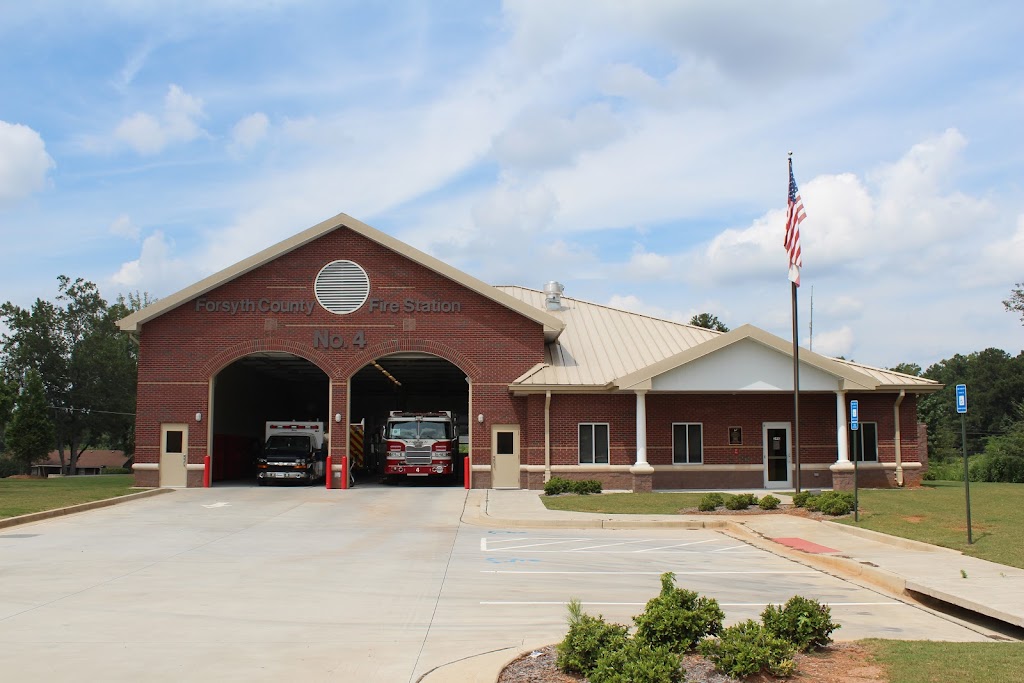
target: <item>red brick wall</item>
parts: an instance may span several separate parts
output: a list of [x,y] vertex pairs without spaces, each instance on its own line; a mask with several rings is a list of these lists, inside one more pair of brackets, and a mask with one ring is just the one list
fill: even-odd
[[[200,463],[208,448],[207,439],[209,379],[233,361],[258,350],[286,351],[310,360],[327,373],[333,389],[332,413],[347,415],[346,396],[348,378],[372,360],[396,351],[425,351],[449,360],[465,372],[473,384],[471,413],[485,415],[485,425],[474,424],[473,449],[488,449],[491,423],[517,423],[522,426],[524,442],[529,436],[525,399],[511,397],[506,386],[545,357],[542,326],[348,229],[343,227],[202,295],[208,301],[260,300],[315,301],[313,282],[321,268],[335,259],[348,259],[362,266],[370,280],[370,297],[401,302],[407,297],[421,301],[457,301],[462,305],[460,313],[370,313],[368,303],[351,315],[333,315],[314,303],[312,314],[294,313],[197,311],[194,299],[143,325],[139,335],[139,395],[136,427],[137,463],[150,463],[159,461],[159,431],[161,422],[189,423],[189,462]],[[346,349],[313,349],[313,337],[316,329],[330,330],[349,341]],[[357,329],[365,331],[366,348],[355,349],[350,342]],[[342,438],[331,441],[332,456],[340,457],[347,446]],[[152,476],[139,474],[136,482],[152,485]],[[204,414],[202,423],[195,423],[195,412]]]

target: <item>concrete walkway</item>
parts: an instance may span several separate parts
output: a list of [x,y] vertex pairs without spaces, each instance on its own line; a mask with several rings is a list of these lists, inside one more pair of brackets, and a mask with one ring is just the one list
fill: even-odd
[[[856,582],[867,583],[895,595],[936,600],[1017,628],[1024,628],[1024,570],[966,556],[957,551],[832,522],[820,521],[784,514],[686,515],[620,515],[551,511],[542,504],[540,491],[516,490],[470,490],[462,521],[494,528],[595,528],[618,529],[651,528],[703,528],[719,530],[753,545],[812,567]],[[493,683],[502,667],[509,661],[508,653],[489,653],[440,668],[420,680],[428,682]],[[775,494],[786,503],[792,502],[785,496]]]

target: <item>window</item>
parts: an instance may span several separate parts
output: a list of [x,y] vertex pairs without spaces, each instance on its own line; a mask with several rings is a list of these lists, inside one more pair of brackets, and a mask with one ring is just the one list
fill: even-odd
[[701,464],[703,448],[702,439],[702,423],[673,423],[673,464]]
[[165,434],[165,452],[171,454],[179,454],[183,453],[183,432],[176,430],[167,430]]
[[859,425],[859,436],[857,436],[857,442],[856,453],[854,446],[854,430],[849,430],[849,450],[852,460],[854,456],[859,462],[878,462],[877,433],[877,423],[869,422],[861,422]]
[[609,464],[609,425],[605,423],[579,423],[579,464]]

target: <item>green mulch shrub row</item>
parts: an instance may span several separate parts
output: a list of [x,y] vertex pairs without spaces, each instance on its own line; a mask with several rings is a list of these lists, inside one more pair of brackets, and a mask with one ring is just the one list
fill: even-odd
[[679,683],[683,681],[682,655],[698,652],[714,663],[717,670],[726,675],[741,677],[763,672],[776,676],[789,676],[796,670],[795,655],[797,651],[812,651],[831,643],[831,633],[840,626],[831,620],[829,608],[811,599],[795,596],[782,606],[769,605],[762,614],[762,621],[748,620],[723,629],[724,614],[716,600],[676,587],[674,573],[661,574],[661,593],[649,601],[642,613],[634,617],[635,634],[630,637],[628,626],[606,623],[602,616],[594,617],[583,613],[578,599],[568,605],[569,632],[558,646],[557,664],[564,671],[586,676],[591,683]]

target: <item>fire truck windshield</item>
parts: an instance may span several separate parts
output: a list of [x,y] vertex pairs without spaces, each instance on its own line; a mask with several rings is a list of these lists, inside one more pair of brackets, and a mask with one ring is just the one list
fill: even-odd
[[422,439],[426,440],[445,439],[451,439],[451,422],[434,422],[409,420],[407,421],[392,421],[388,423],[386,438],[407,440]]

